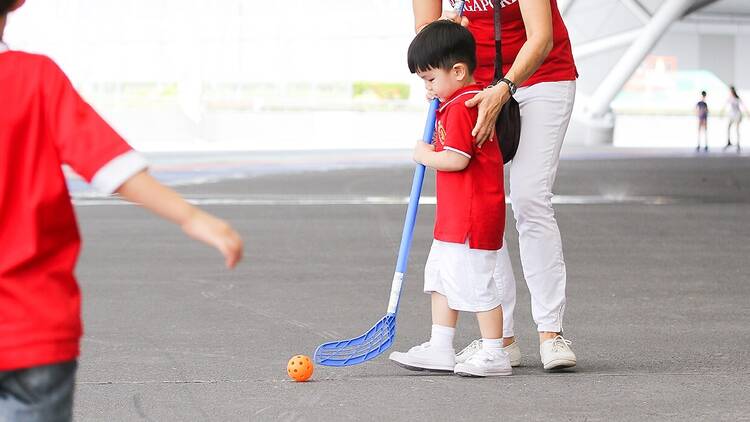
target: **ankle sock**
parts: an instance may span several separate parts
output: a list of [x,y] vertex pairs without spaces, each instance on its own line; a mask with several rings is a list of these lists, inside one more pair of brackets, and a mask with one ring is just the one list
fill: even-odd
[[433,324],[431,333],[430,344],[435,347],[441,349],[453,349],[453,341],[455,333],[455,328]]
[[488,339],[482,338],[482,349],[489,352],[500,352],[503,350],[502,343],[502,338],[494,339]]

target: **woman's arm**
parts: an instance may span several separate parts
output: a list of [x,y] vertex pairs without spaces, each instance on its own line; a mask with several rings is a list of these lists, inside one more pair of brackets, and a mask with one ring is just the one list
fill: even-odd
[[456,152],[448,150],[437,152],[434,149],[434,145],[426,143],[420,140],[418,141],[414,151],[414,161],[439,171],[454,172],[464,170],[469,164],[470,158]]
[[452,10],[442,11],[442,2],[439,0],[412,0],[415,28],[415,32],[419,33],[423,27],[436,20],[441,19],[447,19],[461,24],[466,27],[469,23],[468,19],[459,15]]
[[419,33],[421,29],[428,24],[440,18],[442,9],[442,2],[439,0],[412,0],[413,12],[414,16],[415,32]]
[[532,76],[547,57],[553,46],[553,29],[551,7],[549,0],[518,0],[526,31],[527,40],[520,50],[516,59],[506,75],[508,79],[519,85],[523,83]]
[[[553,30],[551,6],[549,0],[519,0],[519,5],[526,30],[527,41],[523,45],[510,69],[505,77],[519,86],[532,76],[547,57],[553,46]],[[469,107],[479,106],[479,112],[478,119],[472,134],[480,145],[490,138],[494,130],[494,123],[502,107],[510,99],[510,89],[504,82],[499,84],[478,94],[465,104]]]

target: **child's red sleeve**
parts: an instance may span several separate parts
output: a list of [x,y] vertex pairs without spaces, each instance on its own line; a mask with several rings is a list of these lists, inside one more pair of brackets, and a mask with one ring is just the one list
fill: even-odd
[[145,160],[133,150],[129,144],[94,111],[92,107],[82,99],[62,70],[50,59],[45,67],[43,96],[44,116],[49,137],[54,143],[60,157],[61,162],[70,166],[88,182],[92,182],[100,190],[110,193],[117,189],[123,182],[146,167]]
[[474,122],[468,109],[462,104],[453,105],[447,110],[445,128],[446,132],[444,149],[453,151],[465,156],[470,159],[473,154],[473,137],[471,133],[474,126]]

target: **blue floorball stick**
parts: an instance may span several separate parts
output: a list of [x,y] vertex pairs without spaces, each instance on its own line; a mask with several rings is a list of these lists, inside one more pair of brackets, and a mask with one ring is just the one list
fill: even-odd
[[[413,180],[408,208],[406,215],[395,273],[393,278],[389,303],[386,315],[364,334],[355,338],[325,343],[320,345],[314,353],[314,363],[328,366],[349,366],[363,363],[380,355],[392,345],[396,332],[396,322],[401,292],[409,255],[425,171],[425,165],[417,164]],[[422,140],[426,143],[431,144],[435,128],[436,113],[439,106],[439,99],[434,99],[430,104],[426,123]]]
[[[387,350],[393,343],[396,332],[396,322],[404,277],[406,272],[409,255],[425,171],[425,165],[417,164],[413,180],[396,267],[392,283],[389,302],[386,315],[366,332],[358,337],[350,339],[324,343],[317,348],[314,354],[314,363],[328,366],[349,366],[359,364],[375,358]],[[422,140],[426,143],[431,143],[434,135],[436,116],[440,101],[436,98],[431,101]],[[454,3],[454,9],[458,15],[462,15],[465,1],[459,0]]]

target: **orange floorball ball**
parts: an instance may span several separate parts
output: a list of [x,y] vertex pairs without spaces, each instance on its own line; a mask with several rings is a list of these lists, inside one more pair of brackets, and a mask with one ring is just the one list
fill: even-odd
[[289,376],[296,381],[303,382],[307,380],[312,376],[314,368],[311,360],[308,356],[302,355],[296,355],[289,360],[287,367],[287,371]]

